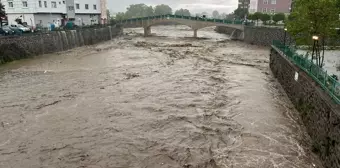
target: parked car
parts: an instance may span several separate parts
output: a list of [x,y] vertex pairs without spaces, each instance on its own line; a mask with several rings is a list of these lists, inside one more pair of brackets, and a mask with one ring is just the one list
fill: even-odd
[[22,25],[18,24],[19,25],[10,25],[11,30],[12,29],[16,29],[16,28],[22,31],[23,32],[30,32],[31,30],[31,29]]
[[5,35],[12,35],[16,33],[12,30],[12,28],[11,30],[9,26],[2,26],[0,29],[0,34]]
[[14,30],[14,35],[22,35],[23,31],[17,27],[15,26],[8,26],[13,32]]

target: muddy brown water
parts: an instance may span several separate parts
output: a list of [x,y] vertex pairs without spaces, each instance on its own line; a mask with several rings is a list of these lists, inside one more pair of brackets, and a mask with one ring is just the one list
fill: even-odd
[[294,108],[278,83],[272,76],[268,67],[269,49],[232,41],[225,35],[217,34],[210,28],[199,31],[200,39],[184,38],[194,34],[188,28],[179,26],[161,26],[151,28],[158,36],[145,38],[141,36],[142,29],[126,29],[123,37],[93,46],[79,48],[65,52],[41,56],[32,59],[13,62],[0,67],[0,168],[163,168],[305,168],[322,167],[318,158],[310,151],[311,141]]

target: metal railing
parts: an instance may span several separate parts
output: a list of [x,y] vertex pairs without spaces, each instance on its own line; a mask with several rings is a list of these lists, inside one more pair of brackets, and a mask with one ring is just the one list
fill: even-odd
[[240,20],[234,20],[216,19],[209,18],[195,17],[191,16],[173,15],[159,15],[157,16],[151,16],[138,18],[134,18],[122,20],[121,20],[117,22],[124,23],[125,23],[137,21],[142,21],[152,19],[177,18],[181,19],[194,20],[200,21],[211,22],[225,24],[236,24],[240,25],[244,24],[244,22]]
[[304,71],[310,76],[318,83],[319,83],[322,88],[331,96],[336,103],[340,104],[340,83],[333,77],[328,75],[326,70],[325,70],[314,64],[311,60],[306,58],[302,55],[297,53],[293,49],[288,46],[283,45],[281,42],[277,41],[273,41],[273,46],[280,50],[286,57],[301,69]]

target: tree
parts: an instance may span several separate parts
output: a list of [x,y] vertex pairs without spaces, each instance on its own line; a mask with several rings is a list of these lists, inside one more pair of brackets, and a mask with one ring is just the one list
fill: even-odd
[[285,14],[283,13],[278,13],[274,15],[273,14],[272,20],[276,23],[280,21],[284,21],[285,19]]
[[270,20],[271,20],[271,16],[268,14],[264,14],[266,13],[262,14],[261,15],[260,20],[265,23]]
[[154,11],[152,7],[153,6],[148,6],[142,3],[143,4],[135,4],[131,5],[128,7],[126,12],[125,15],[126,18],[134,18],[143,17],[152,16],[154,15]]
[[255,12],[252,17],[255,22],[256,20],[258,26],[258,20],[260,20],[262,16],[262,13],[258,12]]
[[127,19],[127,18],[124,12],[118,12],[115,17],[114,19],[118,21],[122,20]]
[[213,18],[219,18],[219,16],[220,16],[218,11],[216,9],[215,12],[214,10],[212,14]]
[[181,9],[183,8],[180,9],[175,11],[175,15],[187,16],[191,16],[191,14],[189,10],[187,9]]
[[[308,44],[313,50],[311,60],[315,62],[319,67],[323,67],[324,57],[324,45],[325,39],[334,37],[336,34],[336,29],[339,24],[339,8],[337,8],[337,0],[315,0],[311,1],[307,0],[295,0],[294,9],[289,20],[288,19],[287,26],[288,32],[293,36],[298,44]],[[312,36],[318,36],[317,44],[314,46]],[[323,51],[321,53],[321,47]]]
[[167,5],[161,4],[162,5],[158,5],[155,7],[154,14],[157,15],[161,15],[172,14],[172,9],[171,7]]
[[227,14],[226,13],[222,13],[220,16],[220,19],[226,19],[227,18]]
[[240,8],[238,8],[234,11],[235,17],[236,15],[238,19],[242,19],[245,18],[246,15],[248,15],[248,10]]
[[5,8],[5,7],[0,1],[0,27],[2,27],[2,22],[4,20],[2,19],[6,17]]

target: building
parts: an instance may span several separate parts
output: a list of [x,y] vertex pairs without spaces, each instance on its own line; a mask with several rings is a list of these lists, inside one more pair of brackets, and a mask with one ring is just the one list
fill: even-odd
[[257,8],[258,10],[258,0],[250,0],[249,11],[249,13],[253,14],[254,13],[258,11]]
[[258,0],[257,12],[268,13],[272,14],[277,13],[290,13],[291,5],[292,0]]
[[250,0],[238,0],[238,8],[243,9],[248,11],[249,10]]
[[100,0],[101,8],[101,17],[100,15],[101,19],[101,24],[107,24],[108,22],[109,17],[108,19],[107,16],[107,0]]
[[98,24],[100,20],[101,9],[100,0],[1,0],[5,7],[9,24],[16,24],[15,20],[19,19],[29,25],[34,26],[40,26],[47,27],[49,24],[54,23],[58,26],[64,25],[68,20],[74,21],[75,24],[79,25],[83,25]]

